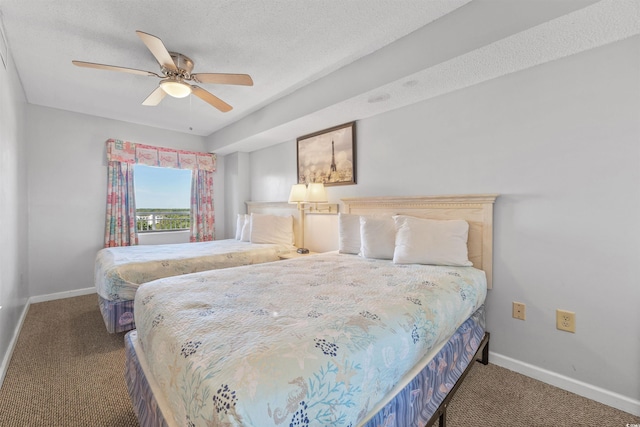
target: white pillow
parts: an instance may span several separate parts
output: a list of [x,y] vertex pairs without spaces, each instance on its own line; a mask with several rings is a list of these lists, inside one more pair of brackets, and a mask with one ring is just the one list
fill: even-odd
[[235,239],[237,240],[241,240],[242,236],[242,230],[244,225],[245,219],[245,214],[237,214],[237,219],[236,228]]
[[359,254],[361,246],[360,227],[360,215],[341,213],[339,213],[339,253],[348,254]]
[[393,259],[395,246],[395,242],[396,228],[394,220],[391,216],[387,217],[383,216],[360,216],[360,226],[361,244],[360,255],[366,258],[389,259]]
[[261,243],[284,244],[291,245],[294,243],[293,224],[293,216],[281,216],[261,214],[251,214],[250,241],[253,243]]
[[435,220],[399,215],[393,217],[396,225],[397,230],[393,262],[400,264],[422,264],[456,266],[473,266],[468,259],[467,243],[469,224],[463,220]]
[[241,238],[240,240],[244,242],[249,242],[250,240],[251,221],[251,217],[249,214],[245,214],[244,217],[244,222],[241,233]]

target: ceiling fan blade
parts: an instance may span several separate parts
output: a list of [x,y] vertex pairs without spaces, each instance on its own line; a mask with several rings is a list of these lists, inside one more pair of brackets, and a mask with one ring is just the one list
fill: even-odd
[[147,33],[140,31],[136,31],[137,34],[142,40],[161,66],[165,68],[173,71],[177,71],[177,68],[171,56],[162,41],[157,37]]
[[166,92],[159,86],[143,101],[142,105],[149,106],[155,106],[159,104],[164,98],[166,96]]
[[209,92],[195,85],[191,85],[192,93],[209,104],[223,112],[229,112],[232,108],[231,106]]
[[233,74],[211,73],[198,73],[190,75],[198,82],[201,83],[223,84],[240,85],[253,86],[253,82],[251,77],[246,74]]
[[158,74],[148,71],[122,67],[108,65],[102,64],[79,61],[73,60],[72,63],[77,66],[82,67],[99,69],[106,70],[124,72],[140,75],[160,77]]

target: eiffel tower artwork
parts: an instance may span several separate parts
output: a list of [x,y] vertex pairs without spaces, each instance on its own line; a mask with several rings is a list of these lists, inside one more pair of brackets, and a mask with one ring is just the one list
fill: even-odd
[[[355,184],[355,121],[318,132],[297,138],[297,171],[299,183],[321,182],[327,185]],[[331,151],[329,155],[329,141],[331,145]]]
[[337,167],[335,161],[335,144],[333,140],[332,141],[332,160],[330,168],[330,176],[332,172],[337,172]]

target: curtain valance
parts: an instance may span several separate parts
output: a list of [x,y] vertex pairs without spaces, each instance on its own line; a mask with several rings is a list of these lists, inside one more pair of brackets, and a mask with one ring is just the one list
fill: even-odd
[[128,163],[134,163],[155,166],[182,169],[216,171],[216,154],[187,151],[161,147],[157,147],[113,139],[106,140],[107,150],[107,160]]

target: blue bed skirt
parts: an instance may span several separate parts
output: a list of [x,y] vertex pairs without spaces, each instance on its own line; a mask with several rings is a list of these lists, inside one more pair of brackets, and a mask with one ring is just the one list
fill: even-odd
[[472,362],[485,334],[484,321],[484,305],[461,326],[447,343],[433,359],[396,396],[367,422],[363,427],[411,427],[424,426],[430,420],[470,363]]
[[98,296],[99,302],[99,306],[106,328],[109,333],[117,333],[129,331],[135,329],[135,322],[133,313],[134,309],[134,301],[132,300],[114,302]]

